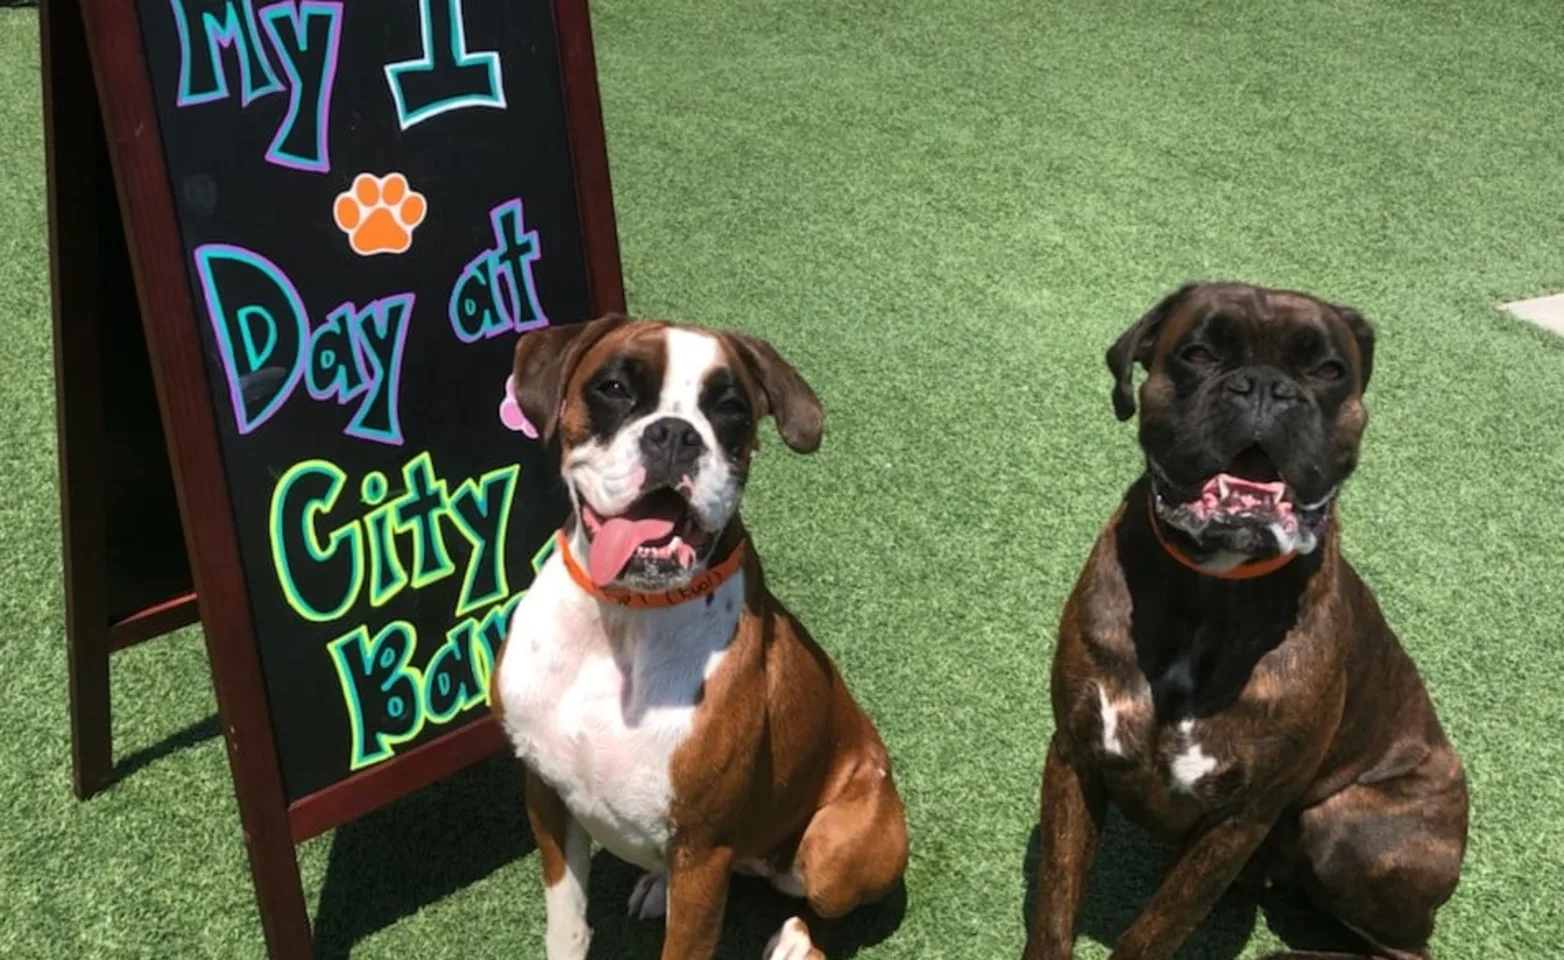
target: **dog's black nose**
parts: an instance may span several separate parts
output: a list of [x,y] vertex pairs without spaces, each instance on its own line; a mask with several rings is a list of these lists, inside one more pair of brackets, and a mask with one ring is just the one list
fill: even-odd
[[1235,371],[1227,377],[1225,385],[1236,403],[1264,419],[1274,416],[1277,412],[1300,402],[1302,395],[1299,385],[1282,371],[1272,367],[1252,367]]
[[697,428],[687,420],[675,417],[664,417],[649,424],[644,428],[640,443],[643,454],[649,462],[666,463],[676,473],[681,471],[672,468],[691,466],[706,447]]
[[1270,382],[1270,395],[1272,399],[1280,401],[1290,401],[1298,399],[1300,391],[1296,382],[1284,375],[1279,375]]

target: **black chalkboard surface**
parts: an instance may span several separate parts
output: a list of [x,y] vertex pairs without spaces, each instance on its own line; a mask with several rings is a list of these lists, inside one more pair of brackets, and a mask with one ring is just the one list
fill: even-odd
[[531,561],[564,514],[556,481],[538,445],[503,425],[499,413],[516,335],[544,324],[588,319],[590,303],[557,52],[535,39],[552,34],[552,6],[545,0],[430,0],[232,4],[224,0],[139,0],[139,15],[202,342],[287,797],[296,800],[485,714],[487,672],[510,606],[532,577]]
[[[624,309],[586,0],[45,0],[42,18],[49,147],[52,257],[65,509],[75,763],[108,764],[107,661],[106,611],[126,622],[118,646],[146,639],[189,619],[185,558],[202,620],[268,942],[274,956],[300,956],[309,937],[292,845],[449,774],[504,744],[487,708],[490,669],[516,602],[528,587],[566,510],[554,462],[506,403],[514,341],[524,332]],[[144,339],[103,299],[123,284],[132,266]],[[123,543],[128,531],[169,558],[139,579]],[[144,515],[110,492],[116,476],[142,478]],[[119,214],[72,198],[100,196],[112,181]],[[78,796],[107,779],[77,771]],[[116,422],[137,426],[118,443],[103,435]],[[148,366],[156,388],[156,415],[141,374]]]

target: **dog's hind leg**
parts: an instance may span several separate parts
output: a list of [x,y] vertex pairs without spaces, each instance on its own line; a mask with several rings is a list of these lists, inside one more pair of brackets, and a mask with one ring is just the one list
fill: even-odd
[[[859,906],[881,900],[894,891],[904,876],[908,859],[908,837],[903,806],[886,768],[860,768],[843,791],[816,812],[802,834],[789,871],[763,871],[774,887],[786,895],[803,897],[815,917],[827,922],[840,918]],[[825,954],[811,942],[808,926],[796,916],[788,921],[768,947],[764,960],[825,960]]]
[[820,917],[830,919],[844,915],[860,905],[880,900],[894,890],[903,877],[908,862],[908,837],[903,806],[886,769],[861,769],[837,797],[817,811],[803,833],[794,859],[793,873],[803,880],[803,897]]
[[[1369,947],[1363,955],[1386,960],[1430,960],[1427,947],[1433,933],[1436,912],[1449,899],[1457,884],[1466,843],[1467,803],[1464,779],[1453,753],[1435,748],[1415,768],[1396,777],[1353,785],[1300,813],[1300,846],[1309,866],[1300,884],[1311,899],[1365,941]],[[1275,955],[1276,960],[1322,960],[1343,955],[1294,951]]]

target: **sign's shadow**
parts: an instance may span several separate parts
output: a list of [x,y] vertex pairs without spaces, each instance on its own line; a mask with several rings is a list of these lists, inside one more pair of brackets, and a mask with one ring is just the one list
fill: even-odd
[[347,960],[358,941],[534,852],[535,844],[527,824],[521,767],[506,755],[499,754],[339,828],[334,835],[314,925],[317,960]]
[[[1148,905],[1175,855],[1175,847],[1157,840],[1110,808],[1076,926],[1077,936],[1097,942],[1109,949]],[[1269,931],[1294,949],[1350,952],[1363,949],[1363,943],[1330,918],[1292,892],[1260,892],[1234,887],[1227,892],[1174,956],[1180,960],[1234,960],[1245,951],[1262,911]],[[1025,888],[1021,930],[1030,929],[1038,886],[1039,832],[1034,826],[1027,845],[1023,867]]]

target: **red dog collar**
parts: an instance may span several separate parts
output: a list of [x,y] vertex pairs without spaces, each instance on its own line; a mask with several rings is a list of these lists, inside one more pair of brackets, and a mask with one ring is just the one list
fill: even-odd
[[1150,525],[1155,536],[1167,554],[1180,564],[1205,576],[1228,580],[1246,580],[1259,578],[1270,574],[1289,564],[1298,555],[1295,551],[1282,554],[1270,558],[1242,563],[1229,570],[1219,572],[1206,569],[1188,556],[1164,535],[1155,512],[1154,494],[1149,494],[1147,502]]
[[604,588],[595,583],[570,552],[567,533],[562,528],[556,535],[556,543],[567,571],[574,582],[582,589],[599,600],[630,608],[645,609],[671,607],[710,594],[732,577],[741,567],[746,548],[746,541],[740,540],[724,560],[702,572],[682,587],[659,593],[645,593],[619,588]]

